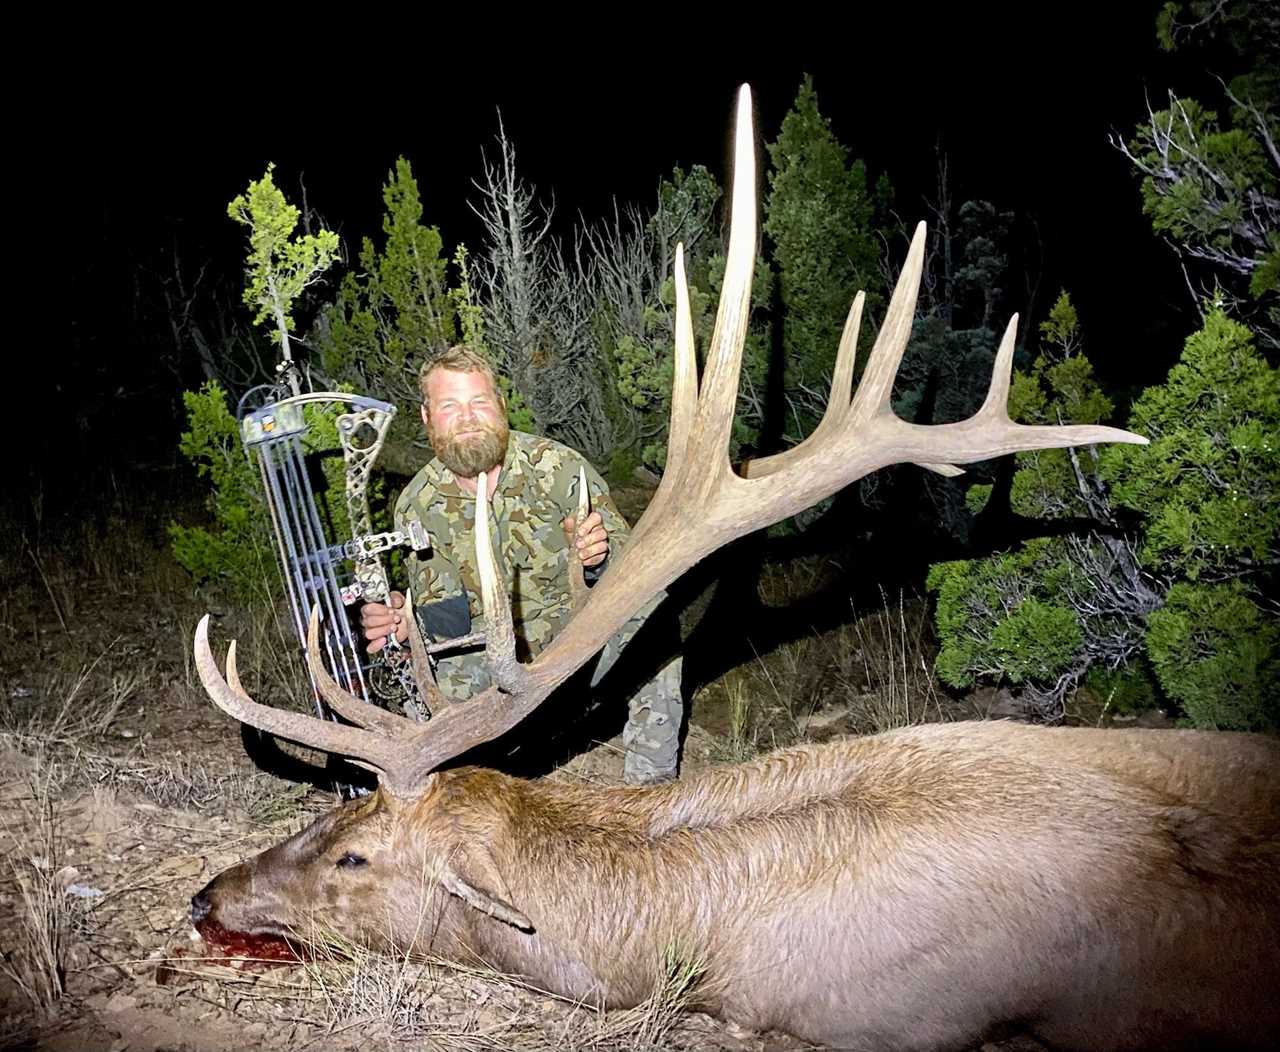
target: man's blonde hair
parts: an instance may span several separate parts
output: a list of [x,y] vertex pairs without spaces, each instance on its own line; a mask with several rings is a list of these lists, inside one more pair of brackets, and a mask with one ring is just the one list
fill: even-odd
[[429,406],[427,387],[429,376],[438,369],[467,373],[478,372],[487,375],[500,403],[506,405],[493,366],[485,356],[459,343],[438,354],[427,358],[420,369],[418,379],[424,405]]

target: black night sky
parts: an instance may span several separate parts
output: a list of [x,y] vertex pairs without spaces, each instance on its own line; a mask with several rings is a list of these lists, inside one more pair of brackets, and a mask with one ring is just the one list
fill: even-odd
[[1128,163],[1108,142],[1108,133],[1130,134],[1149,97],[1158,104],[1170,85],[1183,92],[1209,91],[1206,56],[1160,53],[1154,37],[1155,2],[1056,7],[1056,22],[953,4],[937,15],[915,5],[898,13],[859,14],[838,30],[828,17],[805,13],[777,30],[760,21],[747,33],[613,30],[575,44],[534,32],[517,47],[478,48],[476,30],[426,37],[426,27],[410,23],[380,35],[253,49],[210,26],[206,43],[165,49],[89,48],[64,66],[74,100],[19,116],[51,163],[72,281],[54,296],[49,322],[61,363],[45,374],[80,437],[46,447],[54,459],[108,443],[123,470],[134,455],[154,463],[181,427],[178,391],[200,381],[193,367],[178,377],[154,365],[159,349],[172,353],[167,319],[148,284],[170,267],[175,246],[188,270],[206,265],[230,289],[237,289],[243,233],[224,216],[227,202],[274,160],[279,184],[295,202],[302,179],[309,203],[352,247],[381,226],[381,186],[398,154],[411,159],[429,221],[438,224],[447,244],[479,245],[479,225],[467,208],[484,149],[493,147],[499,108],[524,176],[554,201],[562,235],[577,217],[600,218],[618,201],[646,203],[674,165],[704,164],[724,178],[734,92],[743,81],[755,89],[758,140],[772,141],[805,73],[812,73],[822,110],[851,154],[894,181],[897,213],[909,224],[927,216],[923,197],[934,195],[937,144],[948,154],[954,199],[984,198],[1038,225],[1045,252],[1035,325],[1063,285],[1071,291],[1084,323],[1087,347],[1104,382],[1125,389],[1160,380],[1194,321],[1174,256],[1151,234]]

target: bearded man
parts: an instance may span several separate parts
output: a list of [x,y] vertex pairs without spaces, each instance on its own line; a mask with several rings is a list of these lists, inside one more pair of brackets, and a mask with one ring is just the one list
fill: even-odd
[[[567,559],[579,558],[589,585],[607,571],[612,548],[625,544],[630,533],[602,478],[578,452],[552,440],[509,430],[505,404],[488,361],[462,346],[426,362],[420,374],[422,420],[435,455],[401,493],[394,512],[396,528],[405,529],[415,519],[431,536],[431,548],[408,559],[415,613],[425,637],[437,642],[484,630],[474,537],[478,475],[487,472],[493,544],[510,597],[518,648],[524,661],[542,651],[571,615]],[[681,658],[677,655],[629,700],[629,717],[624,732],[624,779],[630,784],[652,784],[676,777],[683,706],[680,688]],[[440,690],[452,698],[467,699],[491,685],[482,647],[441,655],[436,670]],[[389,605],[366,603],[360,617],[370,653],[381,649],[391,632],[403,643],[409,635],[403,594],[394,592]],[[611,638],[592,668],[590,686],[596,695],[626,646],[665,595],[661,593]],[[581,523],[575,522],[580,469],[585,469],[593,512]]]

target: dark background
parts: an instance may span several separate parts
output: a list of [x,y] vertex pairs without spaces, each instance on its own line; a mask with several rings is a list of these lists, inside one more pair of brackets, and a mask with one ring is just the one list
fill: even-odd
[[1064,7],[1048,22],[979,5],[949,5],[942,14],[914,4],[872,15],[850,8],[838,29],[830,14],[779,8],[746,29],[648,27],[644,16],[586,38],[581,23],[523,25],[494,10],[490,27],[444,31],[425,22],[395,23],[364,37],[335,22],[321,41],[299,40],[291,29],[209,23],[155,47],[120,38],[118,26],[87,35],[46,70],[46,90],[16,115],[45,190],[15,197],[18,223],[36,219],[36,244],[52,246],[55,281],[36,281],[35,296],[47,297],[35,363],[46,391],[33,468],[51,491],[65,475],[59,465],[107,460],[121,473],[140,463],[186,470],[172,450],[182,423],[179,391],[201,381],[193,361],[178,356],[154,289],[177,253],[188,273],[201,266],[238,294],[243,234],[225,215],[226,204],[274,160],[277,182],[295,203],[305,199],[356,253],[361,237],[380,233],[382,185],[398,154],[412,160],[429,222],[439,224],[448,252],[460,239],[479,249],[479,224],[466,207],[501,113],[523,176],[554,202],[562,235],[577,217],[600,218],[618,201],[647,203],[672,165],[706,164],[724,181],[734,93],[744,80],[754,87],[759,142],[772,142],[805,72],[813,75],[822,111],[853,155],[893,179],[897,212],[907,224],[928,216],[923,198],[935,196],[937,147],[948,154],[954,202],[982,197],[1036,225],[1043,245],[1042,283],[1034,326],[1065,286],[1080,310],[1087,349],[1105,383],[1123,391],[1161,380],[1195,323],[1188,294],[1172,253],[1153,236],[1140,207],[1136,178],[1108,135],[1130,136],[1149,99],[1159,107],[1168,88],[1217,99],[1204,53],[1164,55],[1155,44],[1155,1]]

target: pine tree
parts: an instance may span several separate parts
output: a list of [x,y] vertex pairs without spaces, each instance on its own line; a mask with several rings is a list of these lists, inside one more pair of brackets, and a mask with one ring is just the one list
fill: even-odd
[[786,424],[786,437],[794,442],[804,437],[819,420],[842,329],[852,301],[859,289],[868,293],[867,316],[874,317],[885,293],[874,226],[877,202],[890,194],[885,180],[872,192],[864,162],[849,159],[849,150],[837,139],[827,119],[821,115],[812,79],[806,77],[774,143],[767,146],[772,165],[765,208],[764,230],[770,240],[782,309],[782,344],[785,356],[784,385],[792,411]]

